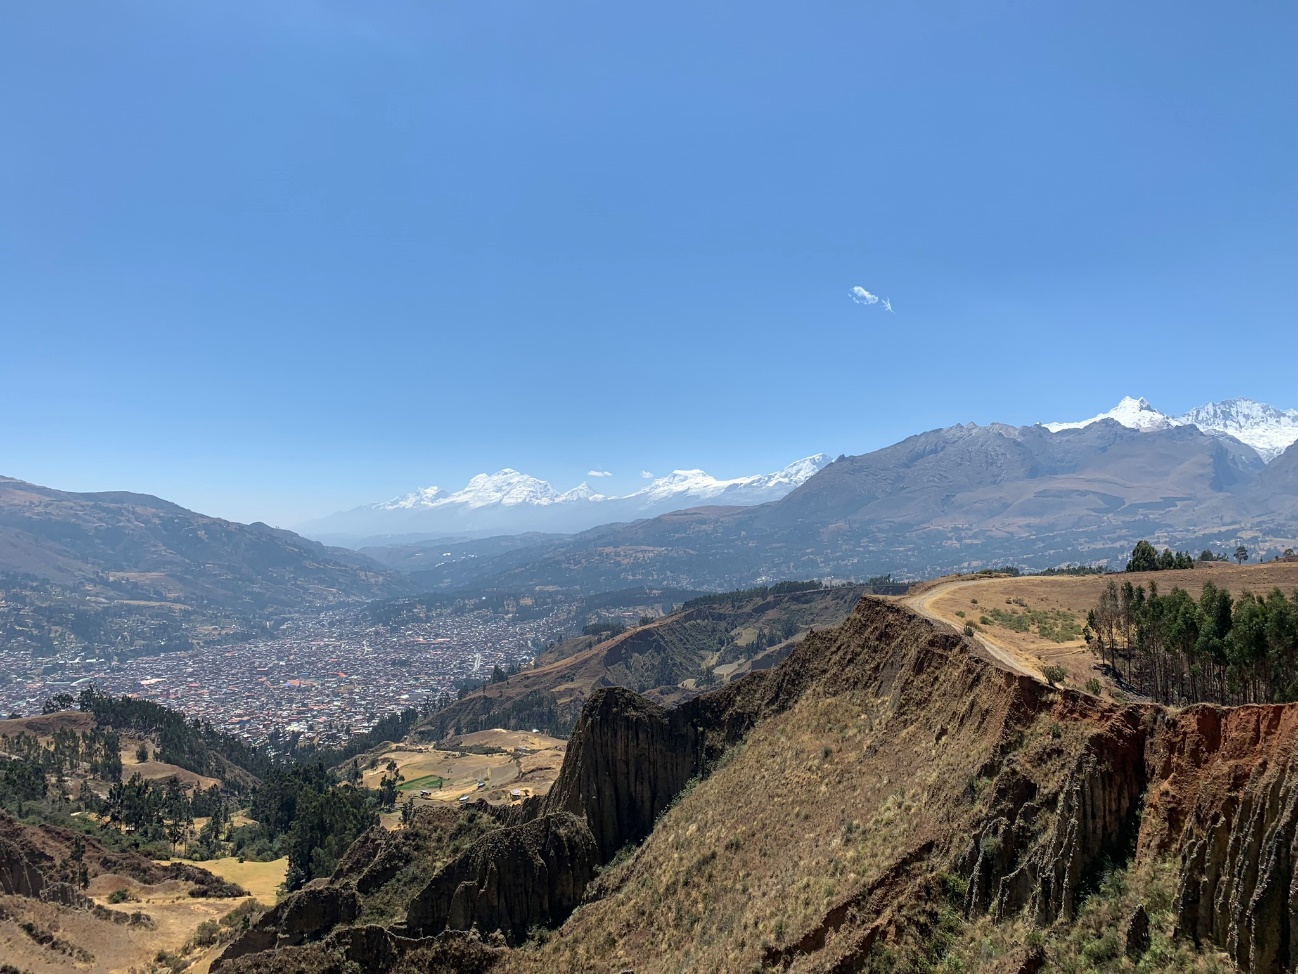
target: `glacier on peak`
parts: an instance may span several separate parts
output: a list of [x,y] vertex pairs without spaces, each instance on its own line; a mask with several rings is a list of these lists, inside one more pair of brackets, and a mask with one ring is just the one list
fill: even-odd
[[1080,429],[1106,419],[1112,419],[1129,428],[1144,431],[1162,430],[1185,424],[1156,410],[1143,398],[1124,397],[1113,409],[1086,420],[1073,422],[1044,423],[1040,424],[1053,433],[1068,429]]
[[380,510],[399,510],[428,509],[451,505],[475,508],[498,504],[508,506],[527,504],[542,506],[558,502],[562,499],[575,499],[584,486],[561,494],[547,482],[510,468],[504,468],[493,474],[481,473],[471,478],[463,489],[449,494],[437,487],[422,488],[392,500],[373,506]]
[[600,502],[610,499],[605,495],[597,492],[584,481],[576,487],[560,493],[556,499],[557,503],[580,501]]
[[1298,439],[1298,409],[1281,409],[1245,398],[1237,398],[1215,403],[1209,403],[1191,410],[1181,418],[1206,432],[1231,436],[1251,446],[1268,463],[1277,457]]
[[1106,419],[1111,419],[1131,429],[1148,432],[1190,425],[1210,435],[1229,436],[1253,448],[1265,462],[1270,462],[1298,439],[1298,410],[1284,410],[1246,398],[1229,399],[1197,407],[1180,416],[1169,416],[1155,409],[1143,398],[1124,397],[1112,410],[1079,422],[1044,423],[1039,425],[1052,432],[1082,428]]
[[656,502],[684,496],[700,499],[722,498],[735,499],[724,495],[742,495],[771,494],[770,499],[788,492],[800,485],[832,461],[826,454],[819,453],[812,456],[800,459],[773,473],[720,480],[699,469],[677,470],[626,496],[624,500]]
[[723,480],[714,477],[700,469],[677,470],[622,498],[598,493],[585,482],[561,493],[548,482],[507,467],[492,474],[481,473],[472,477],[463,489],[449,493],[437,486],[422,488],[388,501],[372,505],[371,510],[390,511],[413,511],[443,508],[468,509],[529,506],[536,507],[587,502],[624,501],[634,509],[645,508],[667,501],[705,500],[724,495],[740,503],[752,503],[775,498],[795,488],[830,462],[830,458],[822,453],[798,460],[775,472]]

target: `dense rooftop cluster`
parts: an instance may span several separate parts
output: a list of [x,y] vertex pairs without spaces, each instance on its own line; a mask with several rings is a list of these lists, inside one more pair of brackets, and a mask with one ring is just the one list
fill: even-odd
[[383,715],[454,693],[463,682],[487,678],[494,669],[530,660],[545,643],[572,628],[574,607],[560,604],[538,618],[520,619],[513,613],[488,609],[450,609],[395,627],[370,621],[358,612],[331,612],[293,619],[275,635],[222,646],[171,652],[114,662],[84,651],[36,659],[29,650],[0,646],[0,671],[10,678],[0,686],[0,715],[39,713],[43,701],[60,691],[74,694],[91,681],[102,691],[154,700],[252,740],[263,740],[275,729],[302,734],[303,743],[334,744],[368,729]]

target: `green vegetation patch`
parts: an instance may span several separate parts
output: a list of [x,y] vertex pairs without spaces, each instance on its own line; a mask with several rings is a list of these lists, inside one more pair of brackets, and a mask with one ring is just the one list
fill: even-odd
[[988,615],[993,622],[1017,632],[1026,633],[1035,630],[1044,639],[1058,643],[1068,642],[1080,638],[1082,634],[1082,626],[1074,613],[1057,609],[1046,610],[1032,609],[1023,604],[1022,610],[1014,608],[1007,610],[996,608],[988,610]]
[[441,788],[443,784],[443,780],[441,776],[434,774],[429,774],[412,780],[403,782],[398,786],[398,790],[403,792],[415,790],[426,789]]

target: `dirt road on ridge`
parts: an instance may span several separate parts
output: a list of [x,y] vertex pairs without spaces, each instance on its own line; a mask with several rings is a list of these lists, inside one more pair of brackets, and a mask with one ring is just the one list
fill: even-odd
[[[927,618],[963,629],[962,620],[940,614],[932,605],[937,599],[965,589],[986,585],[989,580],[985,579],[954,580],[940,584],[917,595],[904,597],[901,602]],[[1034,663],[983,631],[978,631],[971,638],[984,649],[991,659],[1016,673],[1040,680],[1044,679]]]

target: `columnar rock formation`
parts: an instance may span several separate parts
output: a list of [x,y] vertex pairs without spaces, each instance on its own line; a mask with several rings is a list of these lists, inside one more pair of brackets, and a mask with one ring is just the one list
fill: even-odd
[[552,926],[564,921],[576,906],[599,865],[596,844],[584,821],[566,813],[546,814],[525,825],[498,830],[483,837],[469,851],[440,871],[410,905],[406,926],[414,935],[430,935],[449,930],[501,930],[510,944],[521,943],[534,925]]
[[356,919],[360,908],[360,901],[354,887],[344,886],[313,886],[298,891],[288,896],[261,917],[254,926],[229,945],[211,964],[211,970],[216,971],[228,963],[246,955],[295,946],[321,939],[341,924],[348,924]]

